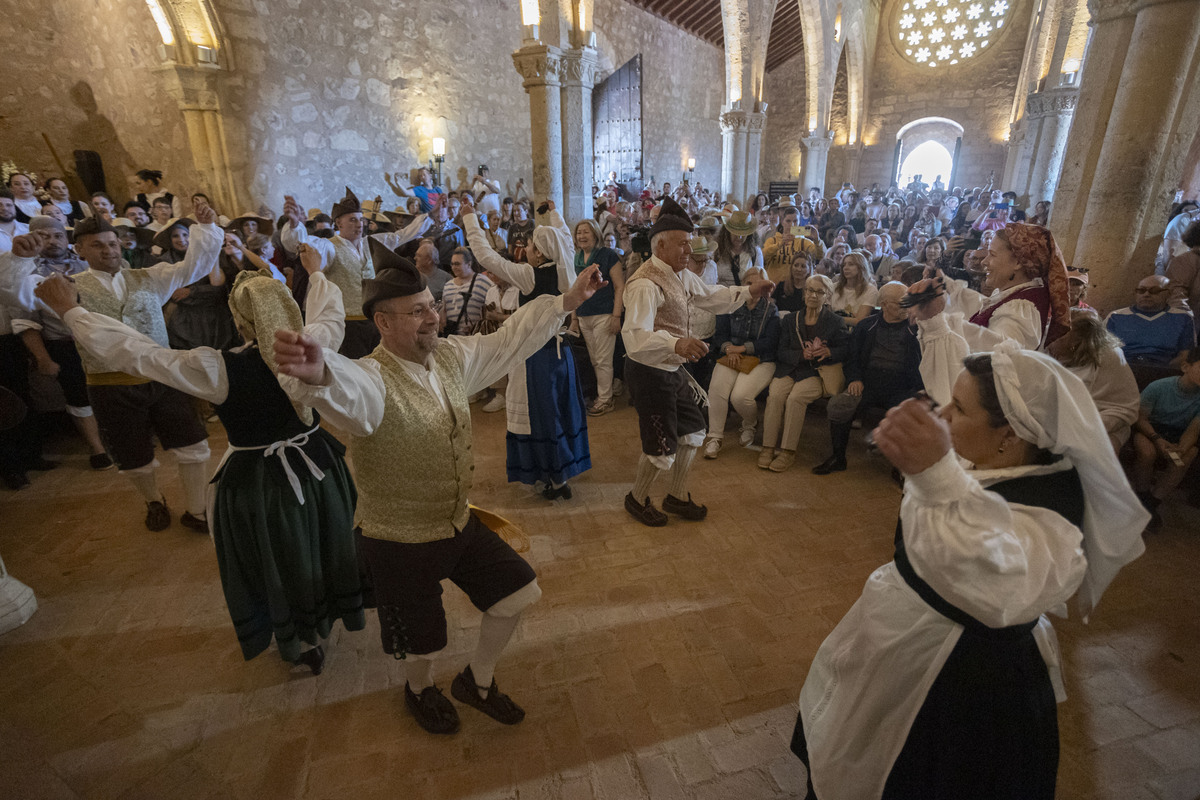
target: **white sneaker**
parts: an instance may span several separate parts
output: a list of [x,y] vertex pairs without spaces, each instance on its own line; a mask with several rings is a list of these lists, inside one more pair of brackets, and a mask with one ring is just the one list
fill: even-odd
[[611,412],[615,410],[615,403],[611,400],[602,403],[597,400],[591,407],[587,409],[587,414],[590,416],[600,416]]
[[482,411],[489,413],[493,413],[506,409],[506,400],[504,394],[497,393],[492,399],[482,406]]
[[749,447],[753,444],[755,436],[755,429],[741,429],[739,440],[742,447]]
[[711,438],[705,443],[704,450],[704,457],[707,459],[713,459],[717,458],[721,448],[722,443],[721,439]]
[[487,396],[487,389],[478,392],[468,398],[469,404],[474,404],[480,402],[483,398]]

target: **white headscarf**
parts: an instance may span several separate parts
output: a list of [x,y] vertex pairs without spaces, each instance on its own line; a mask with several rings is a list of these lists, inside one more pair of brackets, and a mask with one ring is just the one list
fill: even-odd
[[1079,474],[1084,492],[1083,538],[1088,567],[1078,595],[1081,612],[1085,621],[1118,571],[1145,551],[1141,535],[1150,516],[1136,497],[1118,461],[1088,389],[1074,374],[1046,354],[1021,348],[1013,341],[1004,341],[990,353],[997,395],[1006,418],[1018,437],[1070,459]]
[[574,269],[574,248],[571,238],[566,232],[555,225],[540,225],[534,229],[532,237],[533,243],[544,258],[555,262],[558,274],[560,292],[567,292],[573,284],[575,276]]

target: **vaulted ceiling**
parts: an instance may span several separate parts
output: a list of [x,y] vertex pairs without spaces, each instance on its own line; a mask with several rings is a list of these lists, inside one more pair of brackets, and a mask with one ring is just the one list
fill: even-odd
[[[719,47],[724,47],[723,24],[720,0],[628,0],[633,4]],[[802,52],[803,48],[799,4],[796,0],[778,0],[771,31],[766,60],[766,70],[770,71]]]

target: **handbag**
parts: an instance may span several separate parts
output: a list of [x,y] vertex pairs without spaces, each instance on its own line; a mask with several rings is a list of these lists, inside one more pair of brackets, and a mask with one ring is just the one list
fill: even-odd
[[[744,374],[749,374],[761,363],[761,359],[756,356],[742,354],[734,364],[735,355],[725,355],[717,359],[717,363]],[[772,299],[768,298],[766,308],[763,313],[756,339],[761,337],[767,318],[771,312]]]
[[[842,362],[826,364],[814,364],[822,385],[822,397],[828,397],[838,394],[844,388],[845,382]],[[804,342],[800,327],[800,320],[804,315],[804,311],[795,312],[795,324],[797,339]]]

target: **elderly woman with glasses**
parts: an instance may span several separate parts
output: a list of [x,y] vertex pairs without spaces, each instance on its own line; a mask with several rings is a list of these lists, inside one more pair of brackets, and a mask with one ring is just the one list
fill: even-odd
[[832,396],[842,390],[844,381],[841,363],[847,355],[850,336],[845,320],[828,307],[834,284],[824,275],[812,275],[805,283],[805,311],[792,313],[781,324],[780,341],[773,380],[770,384],[764,420],[763,447],[757,464],[760,468],[783,473],[793,464],[808,405],[823,396]]

